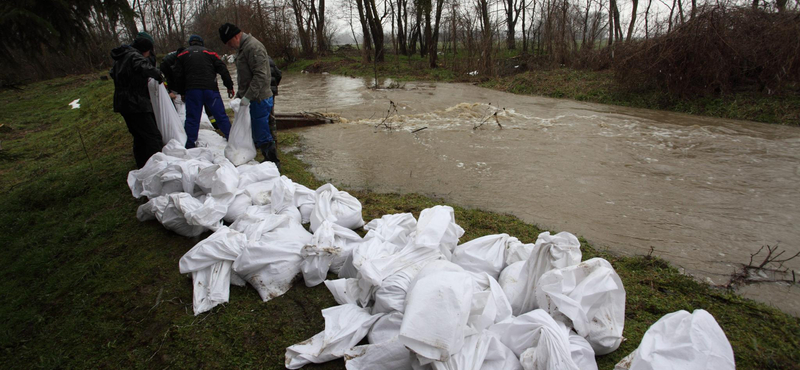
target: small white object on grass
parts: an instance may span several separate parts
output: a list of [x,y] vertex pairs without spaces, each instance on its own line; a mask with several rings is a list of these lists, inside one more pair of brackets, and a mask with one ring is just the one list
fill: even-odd
[[79,103],[80,99],[77,99],[69,103],[70,107],[71,105],[71,109],[76,109],[80,108],[80,104]]

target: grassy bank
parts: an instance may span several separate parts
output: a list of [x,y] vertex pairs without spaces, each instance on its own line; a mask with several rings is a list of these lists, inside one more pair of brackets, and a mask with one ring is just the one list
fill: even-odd
[[[286,295],[262,304],[254,288],[231,287],[230,303],[196,317],[192,315],[192,282],[178,272],[178,259],[199,240],[177,236],[154,221],[141,223],[134,216],[141,202],[132,198],[125,182],[127,172],[134,168],[130,137],[122,119],[111,110],[113,85],[94,74],[40,82],[18,90],[0,92],[3,125],[11,128],[0,133],[0,284],[0,317],[4,318],[0,335],[0,363],[5,368],[251,368],[283,369],[285,347],[306,339],[324,328],[320,310],[336,304],[323,285],[307,289],[300,280]],[[611,369],[618,360],[636,348],[645,330],[662,315],[677,310],[707,309],[717,319],[732,343],[739,369],[800,369],[800,321],[769,307],[699,283],[683,275],[658,258],[621,258],[599,251],[582,241],[584,259],[600,255],[610,260],[624,281],[627,294],[625,332],[626,341],[616,352],[598,359],[601,369]],[[484,235],[505,232],[532,243],[540,230],[511,216],[455,207],[457,221],[467,232],[462,242]],[[418,195],[381,194],[354,191],[363,204],[365,220],[396,212],[418,212],[441,201]],[[313,188],[321,185],[291,153],[282,154],[283,172],[295,181]],[[307,368],[344,369],[341,360]],[[283,133],[281,139],[285,147],[299,140],[295,134]],[[70,110],[66,103],[80,97],[81,109]]]
[[471,82],[486,87],[517,94],[542,96],[640,108],[664,110],[715,117],[792,125],[800,125],[800,94],[770,95],[757,92],[742,92],[719,96],[708,96],[689,98],[679,98],[657,90],[630,91],[621,88],[615,80],[611,71],[578,70],[569,68],[539,69],[528,65],[516,55],[507,55],[497,60],[501,76],[488,77],[468,75],[468,63],[464,61],[465,56],[443,55],[440,59],[441,68],[429,69],[427,62],[416,55],[412,57],[388,55],[385,63],[377,65],[366,65],[361,63],[358,55],[340,53],[332,56],[315,60],[301,60],[289,66],[289,70],[316,73],[326,72],[351,76],[373,77],[376,73],[381,78],[387,77],[400,81],[416,80],[458,82]]

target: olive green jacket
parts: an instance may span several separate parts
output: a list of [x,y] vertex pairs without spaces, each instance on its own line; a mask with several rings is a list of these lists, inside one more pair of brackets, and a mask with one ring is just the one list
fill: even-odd
[[249,34],[243,33],[237,53],[236,58],[238,89],[236,97],[240,98],[244,97],[252,101],[257,102],[273,96],[270,86],[271,75],[270,74],[269,57],[265,48],[261,42]]

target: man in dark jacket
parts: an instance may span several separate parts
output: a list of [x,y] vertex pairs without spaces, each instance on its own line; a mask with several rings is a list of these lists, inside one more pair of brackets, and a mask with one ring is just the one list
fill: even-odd
[[237,26],[226,22],[219,29],[221,41],[231,48],[237,50],[236,59],[238,87],[239,91],[236,96],[241,98],[241,106],[250,108],[252,134],[255,146],[261,150],[266,161],[274,162],[280,170],[280,162],[277,155],[276,145],[269,126],[269,119],[273,106],[273,94],[270,88],[271,72],[269,66],[269,57],[263,44],[250,34],[243,33]]
[[216,53],[210,51],[203,46],[203,39],[197,35],[192,35],[189,39],[189,47],[182,52],[178,54],[178,60],[174,69],[179,82],[176,90],[185,97],[186,107],[186,115],[185,128],[187,136],[186,148],[193,148],[197,139],[203,106],[212,122],[216,121],[216,126],[227,139],[230,131],[230,122],[225,111],[224,104],[220,95],[216,77],[217,73],[221,76],[229,97],[233,97],[234,93],[232,80],[225,64]]
[[282,78],[282,73],[273,60],[270,56],[269,60],[270,70],[270,88],[272,92],[273,96],[273,107],[270,115],[269,124],[270,130],[274,140],[277,146],[277,127],[274,114],[275,110],[274,101],[275,98],[278,94],[278,86]]
[[158,129],[150,100],[147,84],[149,78],[154,78],[160,82],[162,78],[159,70],[152,65],[148,59],[153,51],[153,43],[145,37],[137,37],[131,45],[124,45],[113,49],[110,54],[115,61],[110,73],[115,85],[114,100],[114,111],[122,115],[133,138],[133,153],[138,168],[143,167],[151,155],[161,150],[162,146],[161,135]]
[[184,46],[176,50],[169,53],[163,58],[159,68],[165,77],[167,88],[170,92],[171,97],[174,99],[173,92],[175,92],[178,84],[177,79],[174,72],[174,66],[177,62],[177,55],[185,50]]

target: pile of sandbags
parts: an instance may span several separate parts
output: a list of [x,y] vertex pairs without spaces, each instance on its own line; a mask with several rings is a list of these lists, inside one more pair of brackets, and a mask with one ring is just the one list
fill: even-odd
[[[569,233],[541,233],[534,244],[526,244],[507,234],[487,235],[459,245],[464,230],[456,222],[452,207],[436,206],[423,210],[417,219],[410,213],[385,215],[364,225],[359,200],[327,183],[314,191],[285,178],[271,162],[235,166],[222,154],[224,146],[212,145],[187,150],[173,139],[141,169],[129,172],[128,183],[134,197],[150,199],[136,212],[140,220],[155,219],[180,235],[193,236],[214,231],[180,258],[179,271],[192,277],[194,314],[205,312],[229,299],[230,285],[251,285],[265,302],[289,290],[294,279],[302,275],[308,287],[324,283],[340,305],[324,309],[325,329],[309,339],[287,348],[285,366],[291,369],[344,357],[347,369],[554,369],[597,369],[594,356],[613,352],[621,345],[625,316],[625,291],[621,280],[609,262],[599,257],[582,262],[579,239]],[[734,368],[731,347],[713,317],[701,310],[691,314],[680,312],[665,316],[647,332],[639,348],[618,365],[618,369],[701,368],[712,363],[721,368]],[[362,227],[368,231],[363,238],[352,230]],[[339,275],[337,280],[326,280],[329,271]]]

